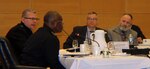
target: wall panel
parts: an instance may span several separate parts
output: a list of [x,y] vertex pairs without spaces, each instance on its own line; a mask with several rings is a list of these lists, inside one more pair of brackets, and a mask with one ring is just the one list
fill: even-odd
[[30,4],[30,0],[1,0],[0,5],[0,13],[19,13],[24,9],[30,7],[31,7]]
[[122,13],[104,13],[100,15],[102,16],[98,17],[101,19],[99,19],[100,23],[100,27],[104,28],[105,29],[109,29],[119,24],[120,16],[121,18]]
[[102,4],[101,0],[80,0],[81,4],[80,2],[80,12],[83,14],[87,13],[91,11],[102,12]]
[[149,31],[150,33],[149,29],[150,23],[149,22],[150,12],[150,8],[149,10],[150,6],[150,0],[137,0],[139,1],[135,0],[126,0],[127,5],[126,3],[126,10],[125,8],[126,12],[132,13],[134,18],[134,24],[137,24],[140,28],[141,26],[141,28],[143,32],[147,38],[150,38],[150,34]]
[[[109,29],[109,28],[114,26],[117,25],[122,14],[126,12],[132,13],[134,17],[134,23],[140,26],[147,38],[150,38],[149,28],[150,24],[149,22],[150,12],[150,0],[11,0],[1,0],[0,5],[0,36],[5,36],[5,35],[8,31],[8,30],[19,22],[20,22],[20,18],[22,11],[26,8],[32,8],[38,11],[38,15],[40,19],[37,28],[33,31],[35,31],[40,27],[43,25],[43,17],[45,13],[49,10],[54,10],[60,12],[61,15],[63,16],[64,28],[69,35],[71,33],[74,26],[81,25],[85,25],[86,23],[86,17],[88,12],[93,11],[97,12],[98,14],[98,27],[104,28],[105,29]],[[67,36],[63,31],[62,33],[58,34],[58,36],[60,40],[61,47],[62,49],[63,42],[66,40]]]
[[126,0],[127,4],[126,5],[126,9],[128,12],[137,13],[150,13],[150,8],[149,10],[150,6],[150,0]]
[[102,13],[120,13],[124,12],[125,8],[124,10],[125,2],[125,0],[101,0],[102,8]]
[[15,25],[20,22],[20,18],[19,14],[0,14],[0,25],[1,23],[0,28],[0,36],[5,36],[9,29]]
[[142,13],[134,13],[136,14],[132,14],[134,15],[134,19],[133,23],[139,26],[147,38],[150,38],[150,29],[149,31],[150,27],[149,28],[150,25],[149,20],[150,14],[144,13],[146,14]]
[[50,10],[55,10],[66,14],[67,13],[79,13],[79,11],[80,7],[79,9],[80,5],[79,0],[43,0],[45,1],[41,0],[34,0],[33,4],[32,2],[32,7],[39,11],[40,12],[44,12]]
[[65,29],[67,33],[68,31],[69,35],[72,31],[73,27],[79,25],[80,23],[79,19],[80,21],[80,15],[76,14],[77,15],[71,14],[65,14],[63,15],[62,15],[64,19],[63,18],[64,26],[63,24],[64,28],[64,31]]

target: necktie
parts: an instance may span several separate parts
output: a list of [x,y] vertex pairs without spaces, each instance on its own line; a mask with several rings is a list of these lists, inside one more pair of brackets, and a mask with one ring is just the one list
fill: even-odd
[[90,33],[93,33],[95,31],[90,31]]
[[88,44],[91,45],[92,43],[90,36],[92,32],[93,33],[95,31],[88,31],[91,33],[87,35],[89,36],[88,40]]

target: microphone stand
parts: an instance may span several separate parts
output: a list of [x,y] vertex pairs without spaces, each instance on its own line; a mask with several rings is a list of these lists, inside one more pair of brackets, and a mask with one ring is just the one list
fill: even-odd
[[[87,37],[88,40],[95,42],[98,46],[99,48],[100,46],[100,45],[95,39],[94,41],[95,37],[95,34],[93,33],[92,32],[93,40],[91,38]],[[78,33],[74,34],[78,37],[84,38],[82,35],[81,37],[79,33]],[[69,37],[69,35],[63,28],[63,32]],[[73,50],[75,48],[69,48],[66,50]],[[71,36],[70,38],[73,40],[73,38]],[[78,48],[79,48],[79,47],[78,46]]]
[[[65,50],[72,52],[76,49],[73,48],[68,48]],[[69,34],[63,29],[62,31],[69,37]],[[70,37],[71,40],[74,40],[73,37]],[[75,48],[78,49],[79,49],[79,47]]]
[[97,43],[98,47],[100,47],[100,45],[95,39],[95,34],[93,33],[92,32],[93,40],[89,38],[87,38],[96,43]]
[[[69,34],[63,29],[62,31],[69,37]],[[73,40],[73,38],[71,36],[70,38]]]

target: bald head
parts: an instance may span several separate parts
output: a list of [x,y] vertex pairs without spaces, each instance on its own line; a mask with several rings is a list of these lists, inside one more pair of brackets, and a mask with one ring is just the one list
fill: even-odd
[[54,11],[49,11],[45,14],[44,19],[44,25],[46,25],[53,30],[54,33],[58,33],[62,31],[63,28],[62,21],[63,20],[62,17],[58,12]]
[[126,31],[130,29],[132,25],[132,17],[129,15],[126,14],[124,15],[120,18],[120,28],[121,30]]
[[128,15],[123,15],[121,18],[121,20],[124,20],[128,22],[131,22],[132,18]]

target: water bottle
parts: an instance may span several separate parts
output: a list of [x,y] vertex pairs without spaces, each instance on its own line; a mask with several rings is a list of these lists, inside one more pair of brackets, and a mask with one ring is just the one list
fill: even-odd
[[129,40],[129,44],[130,48],[134,48],[134,39],[132,34],[129,34],[129,38],[128,38]]

